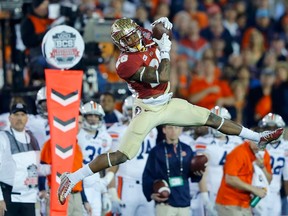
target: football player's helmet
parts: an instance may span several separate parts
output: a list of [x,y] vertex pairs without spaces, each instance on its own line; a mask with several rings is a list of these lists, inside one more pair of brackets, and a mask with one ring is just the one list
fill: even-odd
[[122,18],[116,20],[111,27],[111,37],[115,45],[119,46],[118,47],[121,51],[130,52],[137,52],[142,51],[146,48],[145,47],[143,43],[143,38],[142,33],[140,27],[136,22],[129,18]]
[[258,125],[260,128],[269,127],[285,127],[285,123],[280,115],[272,113],[270,113],[265,116],[259,121]]
[[[229,119],[231,119],[231,115],[227,109],[223,107],[217,106],[215,106],[215,107],[211,109],[211,112],[223,118],[231,120]],[[220,137],[224,134],[219,131],[215,129],[211,129],[212,134],[216,137]]]
[[[104,119],[105,113],[101,105],[93,101],[91,101],[86,103],[80,107],[80,111],[84,118],[83,125],[82,123],[82,128],[91,131],[95,131],[95,132],[100,128],[101,128],[104,122]],[[87,121],[87,115],[97,115],[99,118],[99,122],[97,123],[92,124]]]
[[36,97],[35,103],[37,111],[37,113],[46,118],[48,117],[47,106],[47,104],[42,102],[46,102],[47,101],[46,88],[45,86],[43,87],[39,90],[38,91]]
[[129,96],[125,99],[123,104],[122,107],[122,111],[125,118],[131,119],[132,118],[133,110],[132,112],[133,106],[134,100],[135,100],[134,96],[130,95],[132,96]]

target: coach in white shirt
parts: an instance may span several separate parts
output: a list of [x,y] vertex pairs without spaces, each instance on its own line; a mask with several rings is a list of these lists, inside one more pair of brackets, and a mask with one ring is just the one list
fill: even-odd
[[[27,113],[27,109],[25,105],[21,103],[17,103],[12,106],[10,112],[9,119],[11,126],[9,130],[0,132],[0,211],[0,216],[13,216],[17,215],[26,216],[35,216],[35,204],[37,199],[38,187],[39,159],[39,146],[37,141],[30,131],[25,131],[25,126],[28,120]],[[47,166],[47,171],[44,171],[44,165],[41,169],[45,175],[50,172],[50,167]]]

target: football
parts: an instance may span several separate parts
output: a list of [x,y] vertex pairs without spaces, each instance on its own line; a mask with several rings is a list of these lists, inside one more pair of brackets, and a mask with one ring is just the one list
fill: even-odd
[[190,172],[192,176],[194,172],[201,171],[205,171],[206,165],[207,167],[208,158],[203,154],[199,155],[197,155],[192,158],[190,165]]
[[168,183],[164,180],[155,180],[153,184],[153,189],[154,193],[159,193],[161,198],[168,198],[170,194],[171,191],[170,190]]
[[163,24],[163,23],[160,22],[156,24],[152,29],[152,37],[158,39],[158,40],[161,39],[163,34],[166,33],[169,37],[170,41],[172,37],[172,31],[165,28]]

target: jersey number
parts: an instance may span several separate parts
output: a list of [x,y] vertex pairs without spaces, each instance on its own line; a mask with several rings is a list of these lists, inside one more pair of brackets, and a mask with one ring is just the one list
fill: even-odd
[[285,164],[285,158],[283,157],[278,157],[276,161],[275,158],[272,156],[269,157],[271,158],[270,161],[271,165],[273,173],[273,174],[278,175],[282,172],[281,171]]
[[98,151],[95,150],[97,149],[93,146],[88,146],[84,149],[90,154],[86,154],[89,156],[87,157],[83,160],[84,165],[85,164],[88,164],[89,163],[93,160],[96,153],[97,151],[98,155],[101,154],[102,148],[98,148]]
[[226,161],[227,151],[224,151],[224,153],[219,163],[219,165],[223,166],[224,165]]

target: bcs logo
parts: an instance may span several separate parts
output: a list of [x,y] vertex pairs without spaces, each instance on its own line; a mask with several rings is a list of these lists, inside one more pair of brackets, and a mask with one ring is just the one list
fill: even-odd
[[42,55],[46,58],[47,62],[57,68],[64,69],[68,69],[74,66],[79,62],[82,57],[84,50],[84,42],[79,32],[75,29],[69,26],[64,25],[60,25],[53,28],[48,31],[43,39],[42,44]]

